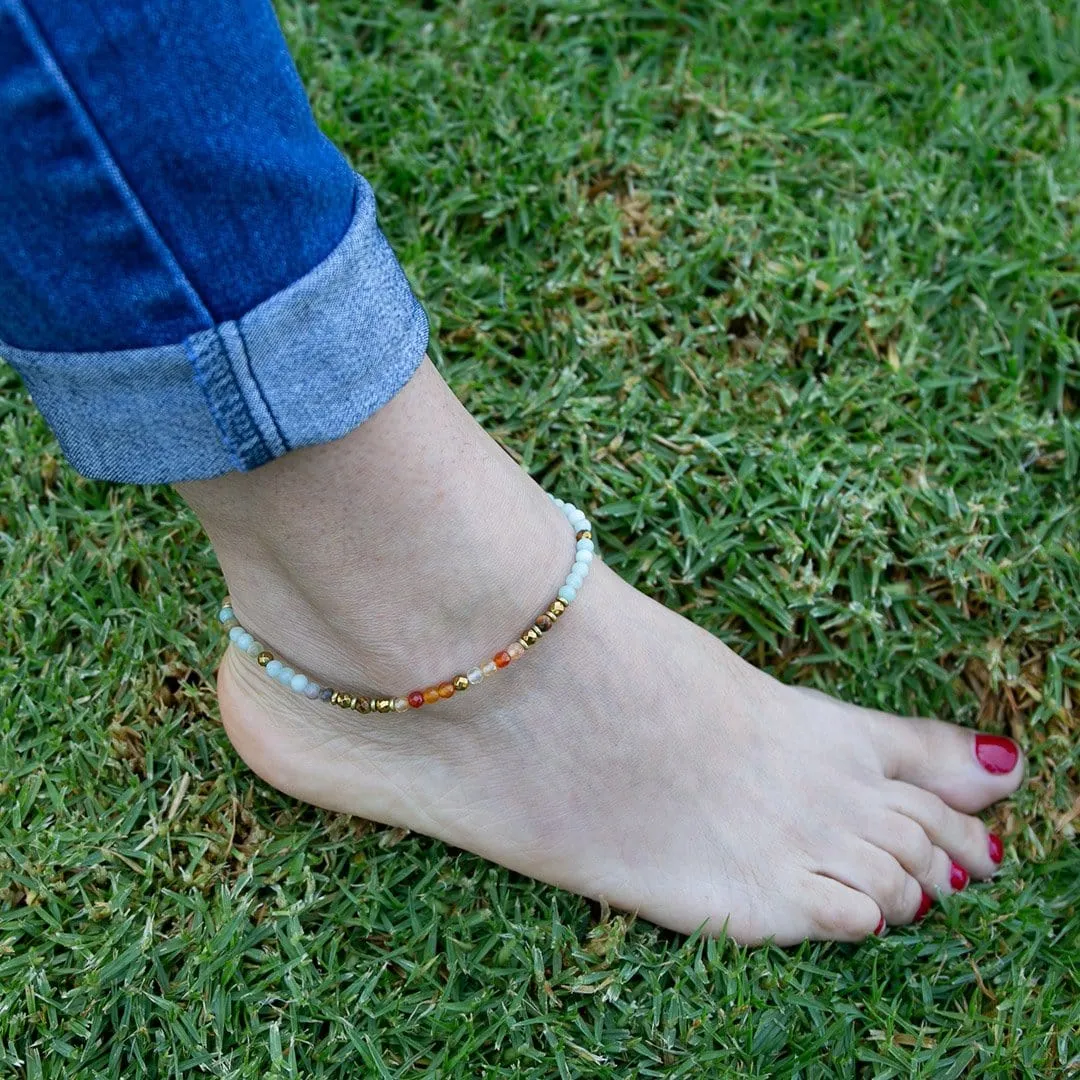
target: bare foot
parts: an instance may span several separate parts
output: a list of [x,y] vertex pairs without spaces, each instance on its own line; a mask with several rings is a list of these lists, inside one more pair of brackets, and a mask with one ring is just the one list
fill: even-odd
[[[311,803],[426,833],[539,879],[635,912],[676,931],[726,931],[739,942],[857,939],[924,914],[930,900],[993,873],[1002,849],[973,814],[1017,789],[1024,766],[1013,744],[936,721],[901,719],[781,684],[741,660],[712,636],[632,589],[598,561],[578,599],[533,651],[479,688],[413,712],[363,716],[304,699],[274,682],[249,658],[230,647],[218,673],[222,720],[239,754],[267,783]],[[466,670],[513,638],[553,596],[573,557],[573,533],[558,510],[469,417],[428,363],[394,401],[342,441],[289,455],[255,472],[181,486],[212,537],[240,620],[295,667],[355,692],[406,692]]]

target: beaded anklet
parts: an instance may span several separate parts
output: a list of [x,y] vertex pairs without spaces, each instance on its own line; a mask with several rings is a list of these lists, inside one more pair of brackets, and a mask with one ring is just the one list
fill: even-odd
[[217,615],[232,643],[243,652],[254,659],[268,676],[306,698],[323,701],[364,714],[398,712],[447,699],[480,683],[519,658],[547,632],[575,599],[589,572],[595,551],[590,524],[583,512],[571,504],[550,496],[565,515],[575,532],[576,552],[573,567],[553,601],[518,638],[485,662],[444,682],[413,691],[404,696],[361,696],[322,686],[308,676],[286,665],[242,626],[235,617],[231,606],[227,600]]

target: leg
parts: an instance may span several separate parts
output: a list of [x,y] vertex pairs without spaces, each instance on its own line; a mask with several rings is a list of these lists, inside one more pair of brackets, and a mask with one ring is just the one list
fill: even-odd
[[[639,912],[677,930],[727,928],[739,941],[856,938],[919,914],[924,898],[963,884],[952,862],[978,877],[990,875],[1001,852],[972,813],[1014,790],[1023,769],[1018,754],[989,770],[981,765],[975,735],[945,724],[883,716],[783,686],[747,665],[705,632],[641,596],[597,563],[587,588],[543,646],[478,691],[418,712],[361,717],[296,697],[231,648],[220,670],[221,717],[240,754],[263,778],[301,799],[429,833],[534,876]],[[410,380],[417,334],[392,335],[385,324],[410,324],[413,309],[404,301],[360,335],[333,314],[359,300],[352,279],[324,278],[315,269],[295,284],[326,318],[290,319],[274,295],[241,312],[203,302],[202,322],[182,330],[187,370],[177,360],[174,337],[140,344],[165,351],[178,386],[196,385],[207,415],[182,469],[173,442],[160,444],[155,475],[141,472],[124,431],[108,431],[128,479],[176,480],[210,533],[242,622],[316,677],[360,688],[425,686],[501,646],[547,601],[565,573],[570,547],[565,524],[546,498],[476,425],[427,363]],[[372,382],[385,391],[387,369],[408,384],[361,425],[364,409],[343,410],[339,428],[322,423],[326,409],[303,410],[324,383],[326,367],[360,376],[320,398],[370,401]],[[32,387],[73,358],[40,354],[64,343],[38,341],[20,355]],[[57,408],[78,422],[68,383],[59,382]],[[229,343],[236,338],[255,354],[250,376]],[[201,366],[236,386],[198,385]],[[197,275],[168,243],[164,245],[190,284]],[[143,374],[159,389],[160,352]],[[377,365],[369,363],[370,330],[380,333]],[[287,438],[274,439],[273,424],[283,417]],[[242,437],[246,421],[266,446]],[[242,88],[225,81],[218,90],[239,95]],[[194,406],[181,430],[195,430]]]

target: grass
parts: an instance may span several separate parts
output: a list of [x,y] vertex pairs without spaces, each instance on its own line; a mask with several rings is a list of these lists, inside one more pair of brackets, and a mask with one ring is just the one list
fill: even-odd
[[320,121],[379,192],[382,220],[433,320],[440,363],[463,400],[540,480],[595,512],[607,557],[619,571],[782,677],[885,708],[946,716],[1019,738],[1032,756],[1029,782],[993,819],[1008,844],[1003,875],[940,907],[923,926],[864,945],[752,950],[670,935],[429,841],[299,806],[258,782],[238,763],[214,717],[212,609],[220,587],[213,556],[190,514],[168,490],[110,487],[73,476],[9,370],[0,375],[2,581],[0,585],[0,1075],[24,1077],[848,1077],[1080,1077],[1080,507],[1080,236],[1080,6],[1018,1],[851,5],[832,0],[400,3],[383,0],[284,0],[278,8]]

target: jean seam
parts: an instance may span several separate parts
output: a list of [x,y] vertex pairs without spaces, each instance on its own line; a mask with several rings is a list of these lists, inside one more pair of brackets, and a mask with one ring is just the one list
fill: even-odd
[[[20,9],[28,26],[39,40],[58,81],[62,95],[82,114],[88,140],[108,171],[112,173],[122,201],[151,235],[158,251],[166,256],[170,271],[175,274],[174,284],[178,283],[208,322],[204,330],[213,329],[218,347],[228,354],[208,305],[186,273],[177,255],[167,242],[121,166],[88,104],[68,75],[44,29],[26,0],[15,0],[17,13]],[[245,458],[234,447],[222,422],[220,411],[211,399],[206,381],[193,363],[193,374],[217,423],[220,435],[234,458]],[[269,451],[256,422],[233,376],[233,391],[267,456]],[[185,346],[185,352],[192,358],[192,351]],[[241,468],[252,464],[244,461]]]
[[248,373],[263,405],[274,426],[275,431],[286,453],[293,448],[286,437],[254,371],[248,346],[241,320],[237,319],[235,325]]

